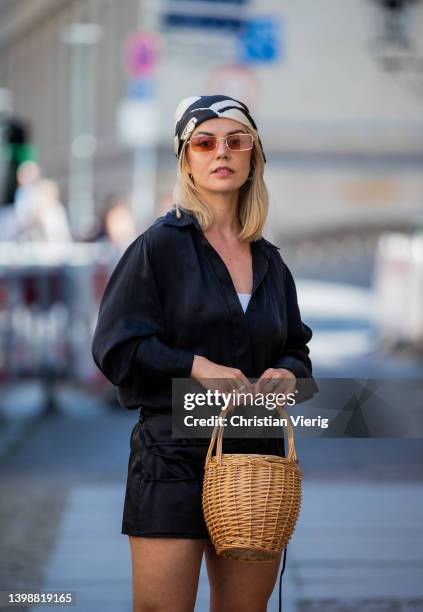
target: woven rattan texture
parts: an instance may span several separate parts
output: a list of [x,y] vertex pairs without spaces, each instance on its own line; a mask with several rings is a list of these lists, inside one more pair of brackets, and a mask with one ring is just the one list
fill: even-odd
[[[218,554],[241,561],[258,562],[273,561],[287,545],[295,528],[301,504],[302,475],[295,452],[292,426],[288,425],[288,454],[286,458],[273,455],[222,453],[222,445],[223,427],[217,426],[213,433],[205,465],[202,498],[203,512],[211,540]],[[217,439],[217,454],[212,457],[212,450]]]

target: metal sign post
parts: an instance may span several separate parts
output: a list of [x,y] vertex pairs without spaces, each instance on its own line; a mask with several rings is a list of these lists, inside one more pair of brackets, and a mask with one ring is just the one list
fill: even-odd
[[158,59],[159,40],[158,35],[153,32],[136,32],[129,35],[124,43],[122,51],[122,60],[123,68],[130,78],[128,85],[127,97],[121,102],[118,111],[118,127],[121,138],[127,145],[133,148],[134,154],[133,177],[131,204],[137,231],[143,231],[154,218],[156,205],[156,181],[158,157],[158,125],[157,106],[155,98],[155,90],[154,75]]
[[102,31],[98,24],[92,23],[72,23],[66,27],[62,34],[62,41],[70,46],[71,73],[70,94],[69,178],[69,211],[71,227],[75,236],[79,238],[85,237],[91,230],[94,222],[93,173],[93,157],[96,147],[96,140],[94,134],[94,99],[93,95],[94,73],[94,63],[93,48],[101,39]]

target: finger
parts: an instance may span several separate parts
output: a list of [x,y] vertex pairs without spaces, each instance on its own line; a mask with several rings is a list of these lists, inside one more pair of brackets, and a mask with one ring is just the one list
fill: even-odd
[[264,394],[268,393],[274,389],[275,385],[273,378],[272,379],[273,375],[272,371],[267,371],[263,376],[261,381],[260,384],[260,391]]
[[237,372],[234,379],[231,380],[232,386],[234,391],[238,393],[244,393],[251,392],[252,387],[250,382],[246,376],[241,372]]
[[256,381],[255,386],[256,393],[261,393],[262,391],[264,380],[267,373],[267,369],[265,372],[263,372],[259,379]]
[[269,368],[262,374],[260,386],[262,392],[265,393],[269,391],[273,386],[273,384],[272,380],[275,376],[275,371],[273,368]]
[[256,385],[257,393],[263,393],[264,387],[266,380],[263,376],[257,381]]
[[234,383],[232,379],[227,378],[225,381],[222,385],[222,391],[229,394],[233,392],[234,390]]
[[249,406],[253,405],[255,393],[254,392],[254,386],[250,382],[248,388],[246,388],[243,384],[242,387],[238,390],[239,396],[239,403],[245,406]]
[[223,377],[222,378],[222,384],[224,385],[225,389],[228,389],[233,390],[237,388],[239,384],[241,384],[238,377],[233,369],[227,368]]
[[280,386],[280,379],[275,376],[277,375],[272,375],[272,378],[269,378],[266,382],[266,389],[269,393],[269,391],[273,391]]
[[241,385],[239,386],[243,387],[243,390],[250,390],[251,388],[251,384],[248,378],[241,372],[238,380],[241,382]]

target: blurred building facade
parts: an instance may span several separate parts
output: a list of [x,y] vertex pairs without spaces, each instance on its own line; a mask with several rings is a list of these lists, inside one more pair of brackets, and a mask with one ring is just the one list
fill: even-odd
[[[85,194],[79,203],[81,214],[91,207],[95,213],[109,192],[132,191],[135,151],[122,138],[117,122],[122,101],[133,95],[135,85],[122,66],[122,45],[130,33],[140,29],[152,30],[160,35],[160,48],[156,70],[143,83],[157,111],[158,123],[154,144],[156,171],[154,178],[157,212],[162,202],[169,202],[176,166],[172,148],[173,112],[181,97],[206,93],[226,93],[245,100],[252,108],[260,128],[268,158],[266,173],[272,204],[270,223],[273,234],[306,233],[342,226],[366,224],[380,226],[417,220],[423,209],[423,2],[406,3],[393,11],[383,0],[322,1],[238,0],[204,1],[146,0],[3,0],[0,5],[0,87],[12,91],[14,113],[30,121],[41,166],[47,175],[58,181],[64,194]],[[96,27],[78,33],[71,25],[83,23]]]

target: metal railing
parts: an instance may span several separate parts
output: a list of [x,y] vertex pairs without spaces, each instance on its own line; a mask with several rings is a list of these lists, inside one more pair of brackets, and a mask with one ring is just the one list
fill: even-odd
[[71,381],[90,389],[101,388],[109,384],[93,363],[91,353],[91,340],[97,318],[99,303],[109,276],[121,253],[116,248],[104,243],[77,243],[62,245],[2,242],[0,246],[0,383],[16,382],[23,379],[36,378],[42,382],[45,392],[47,410],[55,410],[55,382],[59,380]]

